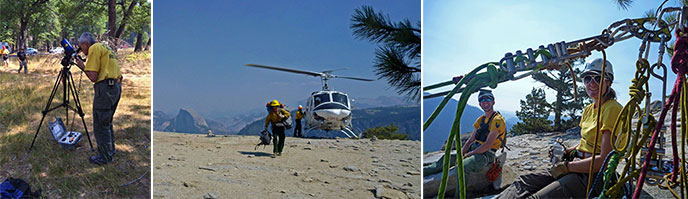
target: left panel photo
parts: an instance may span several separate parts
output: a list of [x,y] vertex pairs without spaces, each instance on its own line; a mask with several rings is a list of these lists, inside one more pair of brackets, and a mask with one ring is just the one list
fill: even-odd
[[151,178],[151,62],[152,40],[151,1],[141,0],[104,0],[92,1],[70,0],[57,1],[39,0],[0,0],[0,113],[0,198],[150,198]]

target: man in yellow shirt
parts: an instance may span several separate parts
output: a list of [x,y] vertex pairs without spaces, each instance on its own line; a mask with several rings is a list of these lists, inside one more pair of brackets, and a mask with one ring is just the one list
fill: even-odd
[[96,42],[95,38],[90,32],[85,32],[80,37],[78,41],[80,47],[87,57],[85,65],[81,59],[76,58],[77,66],[83,70],[87,76],[94,84],[93,117],[93,129],[95,135],[98,148],[98,154],[89,158],[89,162],[100,165],[106,164],[112,161],[115,153],[114,134],[112,123],[114,114],[121,96],[121,82],[122,78],[116,53],[104,44]]
[[[485,189],[491,183],[488,179],[487,174],[488,170],[486,168],[492,167],[496,160],[495,153],[505,144],[506,130],[506,124],[504,119],[499,112],[494,111],[495,98],[491,91],[485,90],[481,90],[478,97],[479,105],[485,114],[478,118],[474,124],[474,131],[466,143],[464,143],[460,154],[462,154],[466,186],[467,191],[474,192]],[[423,176],[429,176],[441,172],[443,162],[446,157],[442,157],[436,162],[423,168]],[[432,181],[424,184],[424,195],[432,195],[436,194],[436,189],[439,185],[439,181]],[[451,166],[455,165],[457,161],[457,156],[453,154],[449,157]]]
[[296,122],[294,132],[294,137],[303,137],[302,133],[302,129],[301,120],[304,116],[303,112],[302,111],[302,107],[300,104],[298,107],[297,113],[296,111],[295,122]]
[[0,51],[0,55],[2,58],[4,66],[5,65],[9,66],[9,65],[8,61],[7,61],[9,57],[9,53],[10,53],[6,46],[3,45],[1,50]]
[[273,100],[270,104],[271,110],[267,116],[265,122],[264,130],[267,130],[267,128],[270,123],[272,124],[273,142],[274,145],[273,150],[273,155],[270,157],[280,156],[284,146],[285,138],[285,130],[284,121],[289,119],[290,115],[288,111],[284,109],[282,104],[280,104],[277,100]]

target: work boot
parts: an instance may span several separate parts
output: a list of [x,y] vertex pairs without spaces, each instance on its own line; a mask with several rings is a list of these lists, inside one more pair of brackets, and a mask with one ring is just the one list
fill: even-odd
[[281,156],[281,153],[277,153],[277,156]]
[[108,163],[108,161],[103,157],[99,155],[94,155],[89,158],[89,162],[90,162],[97,165],[104,165]]

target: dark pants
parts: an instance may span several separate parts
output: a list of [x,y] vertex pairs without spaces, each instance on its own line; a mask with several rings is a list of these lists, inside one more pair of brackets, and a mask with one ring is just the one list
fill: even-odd
[[[588,175],[581,173],[569,173],[558,179],[554,179],[548,172],[539,172],[541,173],[536,173],[521,175],[518,180],[501,192],[496,198],[576,198],[584,198],[586,194]],[[603,183],[598,183],[598,187],[593,188],[592,195],[595,196],[599,195]]]
[[18,70],[19,74],[20,73],[22,68],[24,68],[24,73],[26,74],[28,69],[27,62],[25,59],[24,61],[20,61],[20,68]]
[[114,80],[104,80],[95,84],[94,87],[93,120],[93,129],[97,144],[98,154],[108,161],[112,161],[112,157],[115,151],[114,132],[112,123],[114,114],[121,96],[121,84],[115,82],[114,84],[110,85]]
[[281,153],[283,149],[284,145],[285,137],[285,131],[284,133],[285,128],[283,127],[272,126],[273,134],[273,142],[274,146],[273,149],[273,153]]
[[301,121],[302,120],[298,119],[294,121],[296,122],[296,124],[294,130],[294,137],[301,137],[303,136],[302,134],[302,130]]

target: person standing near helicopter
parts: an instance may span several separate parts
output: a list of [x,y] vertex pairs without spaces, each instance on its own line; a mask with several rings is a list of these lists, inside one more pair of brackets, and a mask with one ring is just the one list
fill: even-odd
[[271,110],[268,114],[265,121],[264,130],[267,130],[268,124],[272,124],[273,141],[274,145],[273,149],[273,153],[270,157],[280,156],[284,146],[285,138],[285,120],[288,120],[290,116],[290,113],[282,107],[282,106],[277,100],[273,100],[270,104]]
[[304,114],[302,111],[302,106],[300,105],[299,104],[298,109],[295,115],[295,122],[296,122],[294,130],[294,137],[303,137],[302,133],[302,129],[301,120],[304,116]]

